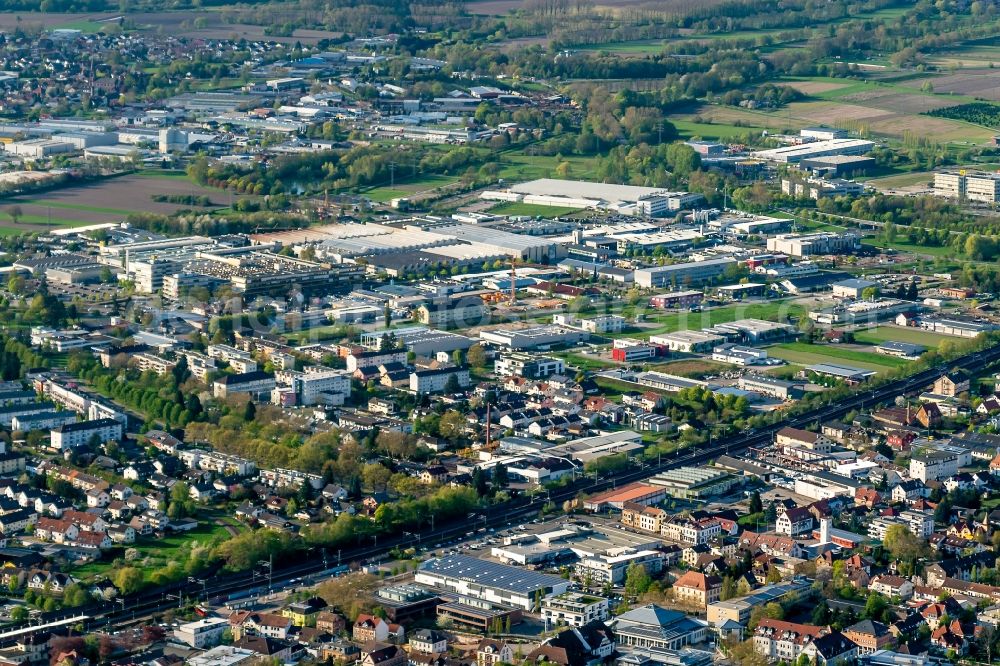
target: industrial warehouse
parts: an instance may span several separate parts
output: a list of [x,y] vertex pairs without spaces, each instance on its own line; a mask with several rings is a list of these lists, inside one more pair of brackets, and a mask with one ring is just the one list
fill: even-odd
[[694,193],[670,191],[657,188],[578,181],[551,179],[546,178],[519,184],[505,190],[489,190],[482,193],[481,198],[485,200],[515,202],[538,205],[611,211],[627,215],[637,215],[651,217],[664,217],[683,209],[690,208],[704,201],[704,196]]

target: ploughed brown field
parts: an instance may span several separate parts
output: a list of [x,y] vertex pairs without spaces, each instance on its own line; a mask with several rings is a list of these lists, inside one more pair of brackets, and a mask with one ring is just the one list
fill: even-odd
[[[131,212],[145,212],[169,214],[185,208],[194,211],[206,211],[230,205],[230,194],[226,191],[200,186],[182,177],[161,177],[145,175],[129,175],[98,182],[73,186],[0,200],[0,227],[29,231],[47,229],[49,219],[53,226],[81,226],[100,223],[115,223],[124,221]],[[214,206],[204,207],[153,201],[152,195],[208,196]],[[21,209],[23,216],[15,226],[8,212],[15,205]],[[240,198],[234,194],[233,200]]]

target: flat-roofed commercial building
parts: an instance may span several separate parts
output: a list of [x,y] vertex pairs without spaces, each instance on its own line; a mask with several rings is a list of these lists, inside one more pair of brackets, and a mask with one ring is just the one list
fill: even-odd
[[688,307],[699,304],[704,300],[704,294],[702,291],[690,290],[683,290],[656,295],[650,298],[650,306],[658,308],[677,308]]
[[363,332],[360,339],[361,345],[369,349],[379,349],[383,339],[388,335],[402,344],[409,351],[414,352],[417,356],[428,355],[441,351],[450,352],[457,350],[467,350],[477,342],[473,339],[459,334],[429,328],[422,326],[414,326],[397,329]]
[[481,198],[489,200],[514,201],[540,205],[615,211],[620,213],[651,217],[662,217],[681,209],[691,207],[703,201],[703,194],[669,191],[658,188],[569,180],[544,178],[515,185],[505,190],[492,190],[483,192]]
[[657,288],[669,286],[680,286],[686,284],[697,284],[707,282],[722,276],[729,267],[737,264],[736,260],[730,257],[712,259],[639,269],[634,272],[635,282],[638,286],[646,288]]
[[784,146],[778,148],[756,151],[751,154],[755,158],[777,163],[796,164],[801,160],[834,155],[860,155],[871,151],[875,146],[874,142],[861,139],[833,139],[824,141]]
[[725,342],[726,338],[716,334],[703,331],[678,331],[673,333],[651,336],[649,342],[656,345],[665,346],[671,351],[687,353],[708,352],[718,345]]
[[533,379],[543,378],[555,374],[562,374],[565,370],[565,365],[562,359],[552,357],[522,353],[513,352],[500,355],[495,362],[495,374],[499,377],[518,376]]
[[419,584],[450,591],[460,595],[530,611],[534,608],[536,597],[563,594],[568,590],[570,582],[560,577],[487,561],[464,555],[451,555],[441,558],[435,558],[420,564],[415,574],[415,581]]
[[625,503],[629,502],[646,506],[651,506],[666,500],[666,491],[661,487],[644,483],[636,482],[620,488],[604,492],[585,500],[584,508],[593,511],[601,511],[609,507],[621,510]]
[[742,390],[748,391],[785,400],[792,400],[801,398],[804,393],[806,383],[789,381],[771,377],[758,375],[743,375],[738,381],[738,387]]
[[793,337],[797,334],[797,329],[792,325],[780,322],[752,319],[742,319],[731,322],[718,324],[704,331],[721,336],[731,341],[742,342],[753,344],[757,344],[787,339]]
[[[448,237],[475,244],[497,255],[515,257],[525,261],[554,263],[565,256],[565,247],[549,238],[519,234],[477,225],[455,223],[441,226],[433,226],[427,230],[444,237]],[[414,221],[414,226],[419,225],[421,221]]]
[[220,642],[222,635],[230,626],[227,618],[203,618],[193,622],[182,624],[175,629],[174,634],[178,640],[194,648],[203,648],[213,646]]
[[629,567],[635,564],[645,567],[649,573],[655,575],[663,569],[665,558],[664,554],[658,550],[638,550],[626,549],[625,552],[617,552],[613,554],[595,554],[581,559],[575,566],[575,573],[582,579],[588,579],[596,586],[601,586],[605,584],[618,585],[624,583]]
[[997,325],[991,322],[974,320],[956,317],[930,317],[921,318],[919,324],[922,329],[946,335],[973,338],[982,333],[998,329]]
[[641,451],[644,447],[641,433],[629,430],[624,430],[576,439],[545,449],[548,455],[569,458],[584,463],[602,457],[619,453],[632,453],[636,451]]
[[483,301],[477,297],[466,297],[439,303],[430,303],[424,304],[417,308],[416,313],[417,319],[423,324],[443,328],[465,328],[488,323],[489,313]]
[[912,312],[918,308],[914,303],[896,299],[883,298],[873,301],[857,301],[844,305],[824,310],[813,311],[809,313],[809,318],[820,324],[850,324],[875,323],[896,318],[900,314]]
[[1000,201],[1000,174],[975,171],[960,170],[935,173],[934,191],[936,195],[947,198],[988,203],[995,203]]
[[640,373],[636,375],[636,382],[640,385],[669,392],[677,392],[689,388],[699,387],[712,389],[718,387],[710,385],[705,381],[690,379],[656,371],[649,371]]
[[[197,259],[186,264],[186,270],[227,280],[231,283],[234,291],[249,296],[288,292],[296,288],[305,293],[331,293],[350,290],[354,281],[360,279],[364,272],[364,267],[344,264],[332,266],[267,252],[253,251],[227,254],[203,252]],[[171,274],[178,271],[170,270]]]
[[820,232],[809,234],[782,234],[767,239],[767,250],[771,252],[782,253],[790,256],[801,257],[817,255],[851,253],[861,249],[860,235],[852,232],[842,233],[834,233]]
[[592,621],[603,621],[609,618],[608,599],[596,596],[572,592],[568,592],[561,595],[545,598],[542,603],[542,616],[547,626],[551,627],[563,625],[578,627],[582,626]]
[[741,482],[738,478],[722,470],[696,467],[682,467],[660,473],[650,478],[649,483],[663,488],[665,493],[671,496],[682,499],[696,499],[723,494]]
[[853,497],[855,492],[862,485],[857,480],[846,477],[839,477],[831,474],[820,472],[815,472],[795,480],[794,490],[796,494],[816,500],[830,499],[837,496]]
[[569,345],[576,344],[589,338],[589,334],[585,331],[552,325],[520,329],[495,329],[491,331],[480,331],[480,339],[484,342],[514,350],[521,350],[543,348],[558,345]]
[[807,197],[816,200],[825,197],[848,196],[856,196],[864,193],[864,184],[842,179],[811,178],[799,179],[788,177],[781,180],[782,192],[790,196]]
[[453,601],[447,601],[436,606],[436,611],[438,620],[461,627],[474,629],[483,632],[489,631],[491,627],[496,627],[498,623],[505,626],[509,617],[511,625],[520,624],[522,617],[522,609],[503,605],[493,604],[468,597],[458,597]]

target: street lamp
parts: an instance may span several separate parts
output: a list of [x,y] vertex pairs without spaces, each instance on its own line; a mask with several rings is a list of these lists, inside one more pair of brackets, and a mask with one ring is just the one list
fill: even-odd
[[188,577],[188,583],[198,583],[202,585],[203,589],[202,596],[206,597],[207,602],[207,581],[204,579],[199,579],[195,577]]
[[[257,562],[257,566],[266,566],[268,569],[267,577],[268,579],[268,594],[270,594],[272,588],[273,576],[273,555],[271,555],[268,560],[261,560]],[[256,570],[253,574],[257,575]],[[259,575],[263,577],[263,573]]]

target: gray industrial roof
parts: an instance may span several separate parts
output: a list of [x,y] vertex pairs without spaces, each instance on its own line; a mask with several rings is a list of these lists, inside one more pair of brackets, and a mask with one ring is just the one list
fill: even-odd
[[429,560],[420,566],[420,570],[465,581],[477,583],[489,587],[508,590],[522,594],[531,590],[559,585],[566,582],[560,577],[487,561],[464,555],[451,555]]

